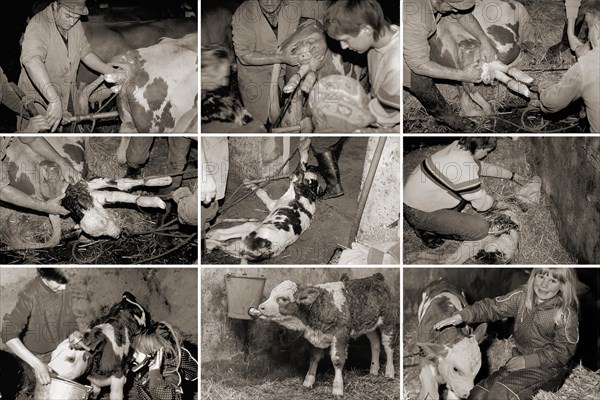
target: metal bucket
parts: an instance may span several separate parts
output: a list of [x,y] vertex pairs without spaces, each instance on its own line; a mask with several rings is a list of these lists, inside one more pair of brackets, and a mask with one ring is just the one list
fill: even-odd
[[259,276],[249,276],[245,273],[241,274],[233,274],[226,274],[226,288],[228,312],[228,316],[231,318],[249,320],[253,320],[248,314],[248,309],[259,305],[263,292],[266,279],[263,275]]
[[43,385],[37,382],[34,397],[35,400],[87,400],[92,391],[92,387],[90,386],[83,385],[67,379],[59,377],[51,378],[51,383],[47,385]]

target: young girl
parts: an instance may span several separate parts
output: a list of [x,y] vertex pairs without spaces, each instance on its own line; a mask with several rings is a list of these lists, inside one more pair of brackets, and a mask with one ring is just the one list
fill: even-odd
[[171,324],[162,321],[156,323],[140,332],[135,338],[133,344],[135,351],[133,372],[136,372],[135,384],[139,400],[181,400],[183,393],[182,380],[195,381],[198,377],[198,366],[197,361],[181,343],[181,337]]
[[578,300],[576,294],[576,285],[577,279],[575,271],[569,268],[534,268],[526,285],[505,295],[492,299],[486,298],[466,307],[460,312],[437,323],[434,327],[437,331],[445,326],[498,320],[509,317],[515,317],[514,336],[517,347],[512,349],[513,356],[505,365],[477,384],[470,393],[468,400],[530,400],[539,390],[552,391],[558,389],[569,369],[568,365],[574,354],[578,343]]

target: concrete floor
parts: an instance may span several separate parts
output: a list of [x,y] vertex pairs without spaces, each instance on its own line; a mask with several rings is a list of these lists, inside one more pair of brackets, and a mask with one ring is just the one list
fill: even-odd
[[[327,264],[334,254],[338,244],[346,246],[357,205],[368,137],[353,137],[345,143],[339,162],[341,181],[345,192],[343,196],[318,202],[316,211],[309,229],[301,235],[299,239],[278,256],[262,263],[267,264]],[[226,211],[221,218],[256,218],[262,221],[267,215],[266,208],[260,199],[253,195]],[[220,251],[214,251],[207,254],[202,253],[201,264],[238,264],[239,260]],[[264,188],[272,198],[278,198],[286,191],[289,185],[289,181],[283,179],[269,184]],[[240,181],[234,181],[230,175],[225,198],[226,202],[230,202],[231,195],[241,185]],[[291,137],[291,152],[295,149],[299,141],[299,137]],[[294,169],[299,161],[296,155],[290,162],[290,172]],[[248,189],[240,189],[236,195],[236,199],[247,193]],[[218,228],[233,227],[234,223],[218,224]],[[308,165],[317,165],[316,161],[311,154]]]

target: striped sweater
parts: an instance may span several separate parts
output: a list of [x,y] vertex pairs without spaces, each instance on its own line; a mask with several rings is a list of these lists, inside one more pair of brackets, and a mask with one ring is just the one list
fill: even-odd
[[461,149],[457,141],[456,141],[422,161],[406,179],[404,187],[404,203],[413,208],[426,212],[431,212],[443,209],[451,209],[458,205],[462,199],[469,201],[474,208],[479,211],[484,211],[490,208],[495,200],[481,187],[481,180],[479,175],[480,164],[469,151]]

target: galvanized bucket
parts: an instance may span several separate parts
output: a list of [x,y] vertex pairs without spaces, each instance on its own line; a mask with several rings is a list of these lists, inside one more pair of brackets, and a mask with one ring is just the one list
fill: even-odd
[[83,385],[67,379],[59,377],[51,378],[51,383],[47,385],[43,385],[37,382],[34,397],[35,400],[87,400],[92,392],[92,387],[90,386]]
[[248,315],[248,309],[252,307],[257,307],[261,299],[266,279],[263,275],[259,276],[250,276],[245,273],[241,274],[230,273],[226,275],[226,288],[228,312],[230,318],[250,320],[254,319]]

